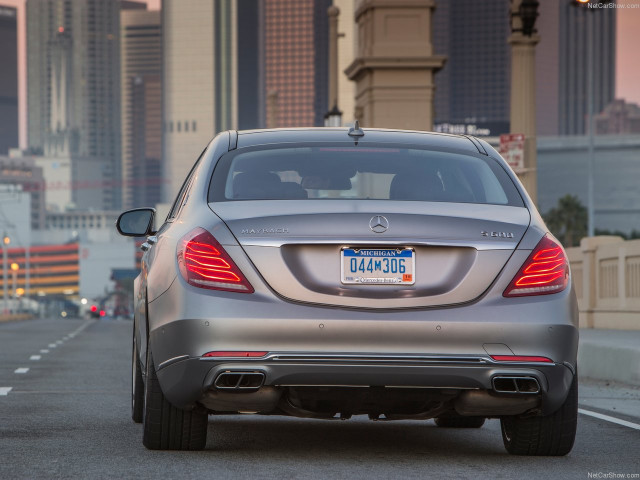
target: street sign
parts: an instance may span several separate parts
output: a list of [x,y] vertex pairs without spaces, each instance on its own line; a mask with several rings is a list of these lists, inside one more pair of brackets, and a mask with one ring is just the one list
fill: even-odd
[[524,154],[525,138],[524,134],[502,134],[500,137],[499,153],[516,173],[520,172],[524,170]]

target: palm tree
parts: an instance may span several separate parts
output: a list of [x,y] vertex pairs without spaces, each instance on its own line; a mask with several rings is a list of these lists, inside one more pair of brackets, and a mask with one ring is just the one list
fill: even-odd
[[581,203],[578,196],[568,194],[559,199],[557,206],[548,211],[544,218],[547,225],[551,231],[561,242],[566,247],[578,246],[580,241],[587,233],[587,210]]

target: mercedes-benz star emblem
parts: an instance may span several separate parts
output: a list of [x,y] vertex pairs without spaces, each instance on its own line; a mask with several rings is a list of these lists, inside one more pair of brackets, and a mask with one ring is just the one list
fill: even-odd
[[389,222],[386,217],[379,215],[375,215],[377,216],[372,217],[369,223],[370,228],[373,232],[378,233],[382,233],[386,231],[389,227]]

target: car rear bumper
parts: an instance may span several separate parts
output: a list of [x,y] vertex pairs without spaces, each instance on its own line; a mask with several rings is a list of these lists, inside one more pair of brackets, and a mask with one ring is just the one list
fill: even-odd
[[[504,299],[499,292],[490,293],[475,304],[442,308],[380,311],[347,309],[287,302],[271,295],[218,292],[208,293],[183,284],[178,277],[168,291],[149,304],[149,342],[161,386],[168,400],[180,408],[192,408],[211,392],[217,376],[224,371],[255,371],[264,374],[263,386],[279,389],[308,386],[419,388],[492,391],[495,376],[518,376],[535,378],[540,387],[540,412],[546,414],[555,411],[565,399],[575,374],[578,342],[578,319],[575,295],[570,289],[553,295]],[[203,355],[214,351],[246,351],[269,352],[265,358],[208,358]],[[551,363],[501,363],[493,360],[490,355],[542,356],[550,359]]]
[[[290,354],[274,353],[265,358],[257,359],[237,359],[187,358],[166,362],[157,372],[166,397],[175,405],[182,408],[192,407],[210,392],[243,394],[257,390],[261,387],[359,387],[424,388],[446,390],[483,390],[495,395],[529,402],[532,396],[539,396],[539,411],[543,414],[553,413],[564,402],[575,374],[570,366],[556,363],[502,363],[493,361],[488,357],[464,358],[438,357],[421,358],[396,356],[392,358],[381,356],[374,360],[375,356]],[[534,379],[539,386],[539,392],[527,392],[497,393],[494,382],[495,378],[511,378]],[[262,378],[248,387],[226,388],[218,381],[223,374],[241,374],[260,373]],[[498,416],[503,411],[487,411],[487,415]],[[236,410],[243,410],[241,401]]]

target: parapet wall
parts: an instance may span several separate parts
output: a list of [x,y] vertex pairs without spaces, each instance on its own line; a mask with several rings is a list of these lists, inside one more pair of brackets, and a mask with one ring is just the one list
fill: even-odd
[[567,249],[580,310],[580,328],[640,330],[640,240],[625,241],[619,236],[596,236],[582,239],[580,246]]

